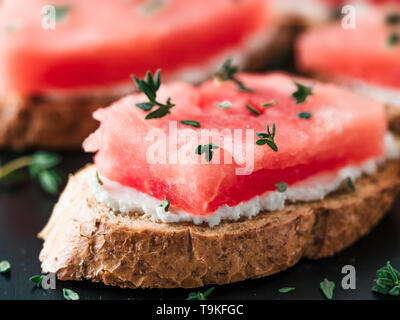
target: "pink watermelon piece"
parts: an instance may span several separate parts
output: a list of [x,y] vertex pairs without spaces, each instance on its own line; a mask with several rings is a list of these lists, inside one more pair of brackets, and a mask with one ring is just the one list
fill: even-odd
[[[226,204],[232,206],[270,190],[276,190],[275,184],[282,181],[290,185],[320,172],[334,170],[350,164],[358,164],[368,158],[381,156],[383,152],[383,138],[387,129],[383,105],[336,86],[299,78],[302,84],[313,85],[313,95],[308,97],[305,103],[299,105],[291,95],[296,89],[292,76],[278,73],[259,75],[240,74],[239,78],[254,92],[239,91],[231,81],[218,85],[212,80],[199,87],[177,82],[162,86],[157,94],[159,101],[165,101],[169,96],[176,105],[167,116],[159,119],[145,120],[146,113],[134,105],[146,100],[143,94],[130,95],[116,102],[109,107],[95,112],[93,117],[100,121],[100,127],[84,141],[84,149],[89,152],[96,152],[95,165],[100,173],[111,180],[138,190],[159,199],[169,198],[171,205],[196,215],[206,215]],[[267,146],[254,145],[254,169],[250,175],[236,175],[234,169],[245,166],[234,159],[233,164],[215,164],[218,158],[214,155],[210,163],[184,164],[175,163],[151,164],[147,161],[146,154],[150,144],[145,137],[150,130],[159,129],[168,137],[170,122],[174,120],[194,120],[199,121],[202,129],[253,129],[257,132],[266,132],[266,125],[276,124],[275,142],[279,150],[275,152]],[[221,109],[214,104],[228,99],[232,105],[229,109]],[[246,102],[259,109],[259,117],[253,114],[245,107]],[[259,108],[260,103],[276,100],[276,104],[269,108]],[[308,120],[297,117],[299,112],[310,112],[313,116]],[[224,152],[224,143],[220,141],[210,141],[220,146],[214,153]],[[199,158],[194,151],[196,144],[188,149],[192,157]],[[189,129],[187,125],[178,124],[178,130]],[[200,141],[200,129],[193,129]],[[245,145],[245,133],[240,141]]]
[[[62,19],[56,23],[56,30],[45,30],[42,26],[42,7],[50,3],[46,0],[4,0],[0,6],[0,91],[15,91],[28,94],[53,90],[99,87],[128,83],[130,73],[142,76],[148,69],[154,71],[161,66],[166,76],[185,67],[202,65],[219,54],[241,45],[254,34],[269,28],[271,21],[267,8],[267,2],[263,0],[243,0],[239,1],[225,0],[117,0],[109,1],[87,0],[55,0],[49,2],[57,8],[64,8]],[[162,8],[151,14],[143,14],[143,6],[149,5],[153,2],[160,3]]]
[[[358,14],[356,22],[356,29],[343,29],[340,23],[329,25],[325,27],[319,27],[315,29],[304,33],[298,41],[297,46],[298,65],[302,69],[306,71],[319,73],[335,77],[341,77],[361,80],[371,84],[400,89],[400,44],[389,46],[388,41],[389,37],[394,30],[385,23],[385,17],[388,12],[376,9],[364,14]],[[400,13],[400,8],[391,10]]]

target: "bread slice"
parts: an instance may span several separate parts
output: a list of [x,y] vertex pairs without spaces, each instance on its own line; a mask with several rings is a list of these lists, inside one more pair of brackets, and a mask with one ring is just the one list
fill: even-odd
[[362,177],[355,182],[356,191],[338,190],[321,201],[289,204],[281,211],[264,212],[251,219],[243,219],[235,222],[226,221],[211,229],[208,225],[195,225],[188,223],[167,224],[152,222],[142,216],[138,211],[125,216],[97,202],[86,181],[88,176],[95,173],[94,165],[90,165],[69,178],[69,182],[54,210],[48,223],[38,236],[45,240],[40,256],[43,272],[56,272],[60,280],[76,280],[85,279],[125,288],[148,287],[156,288],[197,287],[209,284],[223,284],[270,275],[284,270],[294,265],[303,257],[317,259],[332,255],[349,246],[369,231],[391,207],[400,189],[400,161],[389,161],[374,174]]

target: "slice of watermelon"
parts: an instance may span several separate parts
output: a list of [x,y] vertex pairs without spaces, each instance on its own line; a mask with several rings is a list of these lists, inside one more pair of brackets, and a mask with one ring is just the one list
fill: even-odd
[[[311,72],[315,72],[333,77],[356,79],[372,84],[396,89],[400,89],[400,42],[390,46],[388,43],[390,35],[397,29],[385,23],[385,17],[390,12],[400,12],[400,8],[386,11],[376,9],[365,12],[357,10],[356,29],[343,29],[341,23],[334,24],[307,32],[301,36],[297,44],[298,64],[301,69]],[[400,36],[400,31],[398,27],[397,32]]]
[[87,0],[56,0],[50,1],[60,13],[55,30],[47,30],[42,27],[42,7],[50,3],[46,0],[5,0],[0,8],[0,91],[27,93],[45,92],[49,90],[98,88],[127,83],[131,73],[141,76],[149,69],[154,71],[162,66],[165,76],[185,68],[204,64],[216,56],[242,45],[257,33],[268,32],[271,23],[265,0],[243,0],[239,1],[225,0],[117,0],[109,1]]
[[[127,96],[109,107],[95,112],[94,117],[102,124],[84,143],[84,150],[96,153],[95,164],[101,174],[111,180],[136,189],[161,200],[168,196],[171,205],[196,215],[206,215],[225,204],[232,206],[268,191],[276,189],[275,184],[282,181],[292,184],[320,172],[337,169],[350,164],[357,164],[369,158],[381,156],[383,152],[383,138],[387,129],[383,105],[333,85],[321,84],[310,80],[300,79],[302,84],[313,85],[313,96],[308,96],[305,103],[297,104],[291,94],[297,90],[292,77],[286,74],[275,73],[262,75],[243,74],[238,77],[254,92],[238,91],[236,85],[229,81],[220,84],[210,81],[197,88],[184,83],[173,83],[161,87],[156,98],[164,102],[169,96],[176,105],[167,116],[159,119],[145,120],[146,113],[134,105],[146,100],[143,94]],[[226,141],[214,140],[210,141],[219,146],[210,162],[191,164],[168,163],[164,164],[150,164],[146,155],[152,145],[147,136],[150,130],[158,129],[165,133],[166,137],[173,138],[169,128],[173,120],[194,120],[199,122],[202,129],[224,129],[230,132],[234,129],[253,129],[257,132],[266,132],[266,125],[276,124],[275,142],[278,148],[278,153],[266,145],[255,145],[255,140],[246,146],[244,133],[240,140],[241,146],[250,150],[254,147],[254,169],[250,175],[237,175],[235,169],[245,165],[234,159],[232,164],[223,164],[224,151],[229,149]],[[205,156],[195,154],[196,141],[188,149],[191,157],[198,159]],[[216,103],[229,100],[231,107],[227,109],[219,108]],[[256,116],[245,107],[247,102],[259,111],[260,115]],[[298,118],[299,112],[310,112],[311,119]],[[277,103],[271,107],[261,109],[260,104],[273,101]],[[170,155],[168,144],[165,149],[167,163]],[[187,126],[179,124],[178,129],[192,130]],[[200,129],[192,128],[196,134],[200,141]],[[219,156],[222,164],[216,164]],[[181,140],[178,147],[185,145]]]

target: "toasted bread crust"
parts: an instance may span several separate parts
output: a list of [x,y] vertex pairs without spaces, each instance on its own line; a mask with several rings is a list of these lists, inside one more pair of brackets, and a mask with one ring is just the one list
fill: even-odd
[[369,231],[392,205],[400,189],[400,161],[390,161],[375,174],[363,177],[355,182],[356,191],[338,191],[328,196],[325,200],[308,203],[288,204],[282,211],[262,212],[254,218],[233,222],[226,221],[213,228],[203,225],[198,226],[188,223],[165,224],[152,222],[133,212],[130,217],[122,217],[96,201],[85,179],[85,175],[93,174],[93,167],[89,166],[72,176],[55,209],[50,220],[39,236],[45,240],[40,256],[43,272],[56,272],[60,280],[79,280],[84,278],[110,285],[133,288],[140,287],[165,288],[182,287],[186,288],[202,286],[208,284],[222,284],[270,275],[291,267],[303,257],[317,259],[331,255],[347,247]]

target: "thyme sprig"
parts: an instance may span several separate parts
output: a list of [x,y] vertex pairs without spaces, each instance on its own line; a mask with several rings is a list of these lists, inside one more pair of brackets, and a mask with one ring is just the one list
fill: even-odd
[[237,66],[232,65],[232,60],[233,59],[229,58],[224,63],[220,69],[219,69],[215,75],[215,80],[223,82],[227,81],[231,81],[237,84],[239,90],[242,91],[248,92],[252,92],[253,90],[244,85],[243,82],[242,82],[235,77],[239,70]]
[[295,98],[296,102],[296,104],[300,104],[305,102],[308,96],[313,94],[312,92],[312,88],[311,86],[309,87],[302,84],[298,82],[294,81],[295,86],[296,84],[297,89],[296,91],[292,93],[292,97]]
[[327,278],[323,278],[325,279],[321,282],[320,283],[320,288],[326,299],[331,300],[333,299],[335,284],[333,281],[329,281]]
[[257,137],[260,138],[260,139],[256,141],[256,144],[259,145],[263,145],[267,144],[273,151],[277,152],[278,150],[278,148],[274,141],[276,128],[275,123],[273,123],[272,132],[273,133],[270,132],[269,125],[267,125],[267,133],[256,133]]
[[375,292],[386,295],[400,296],[400,272],[391,266],[389,260],[386,265],[378,270],[376,274],[377,278],[375,281],[376,285],[372,287],[372,291]]
[[[170,113],[170,109],[176,105],[171,103],[171,98],[168,98],[165,104],[161,103],[156,100],[157,96],[157,92],[160,87],[161,83],[161,69],[158,69],[153,77],[152,72],[148,71],[144,80],[138,79],[135,75],[131,75],[132,79],[136,82],[138,89],[146,95],[149,100],[148,102],[138,103],[137,102],[136,106],[145,111],[153,111],[146,115],[145,119],[161,118]],[[156,106],[159,107],[154,111],[151,110]]]
[[203,293],[202,294],[199,290],[196,294],[196,292],[190,292],[188,298],[185,300],[206,300],[207,297],[214,291],[215,287],[211,287],[206,291]]
[[207,162],[209,162],[211,161],[213,156],[213,152],[212,149],[217,149],[220,147],[212,143],[207,143],[209,144],[200,145],[196,147],[195,152],[198,155],[205,153],[205,158]]
[[18,176],[15,174],[24,168],[28,168],[29,173],[32,179],[36,179],[45,191],[51,194],[57,193],[58,189],[62,182],[61,176],[59,172],[55,167],[60,163],[61,157],[55,154],[41,151],[39,151],[29,156],[25,156],[15,159],[0,167],[0,180],[16,180]]

